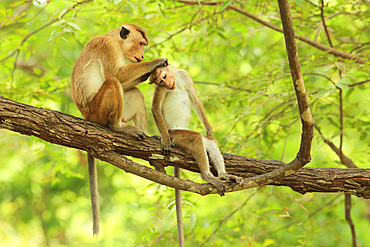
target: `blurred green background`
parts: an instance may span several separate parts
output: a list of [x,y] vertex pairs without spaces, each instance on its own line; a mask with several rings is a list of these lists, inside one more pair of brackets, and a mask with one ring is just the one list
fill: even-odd
[[[278,159],[289,163],[299,150],[301,126],[287,59],[283,35],[235,11],[225,8],[231,3],[274,25],[281,27],[279,9],[276,1],[241,0],[230,1],[214,6],[187,5],[176,1],[135,0],[57,1],[2,1],[0,3],[0,90],[2,96],[31,105],[55,110],[81,117],[71,97],[70,78],[74,62],[89,39],[130,22],[143,26],[149,37],[149,46],[145,48],[145,62],[160,57],[167,57],[172,65],[188,70],[192,77],[222,151],[239,155],[263,159]],[[174,190],[126,173],[104,162],[98,162],[101,215],[101,234],[97,239],[91,236],[92,223],[89,194],[86,153],[51,144],[31,137],[0,129],[0,246],[177,246],[177,233],[174,206]],[[351,246],[351,232],[344,213],[344,195],[314,193],[301,195],[288,188],[267,186],[240,192],[230,193],[221,198],[217,195],[201,196],[183,191],[183,208],[186,246]],[[369,168],[369,82],[369,63],[363,64],[333,56],[297,39],[301,66],[313,116],[323,135],[339,147],[340,137],[339,104],[339,88],[343,94],[343,151],[359,168]],[[335,48],[369,60],[369,1],[332,1],[325,1],[324,12],[331,39]],[[321,1],[312,0],[291,1],[291,12],[296,33],[329,46],[322,24],[320,13]],[[352,216],[356,229],[358,246],[370,246],[370,202],[352,196]],[[337,156],[315,130],[312,148],[312,162],[307,166],[345,168]],[[143,82],[139,87],[144,94],[148,111],[148,134],[160,135],[149,111],[154,87]],[[195,117],[190,128],[204,133],[201,123]],[[198,174],[183,171],[183,178],[200,181]]]

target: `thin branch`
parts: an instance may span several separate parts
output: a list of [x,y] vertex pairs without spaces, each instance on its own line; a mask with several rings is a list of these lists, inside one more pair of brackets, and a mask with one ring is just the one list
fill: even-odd
[[343,141],[343,93],[341,88],[339,88],[339,112],[340,130],[340,147],[339,145],[340,157],[342,161],[343,151],[342,153]]
[[368,79],[366,80],[355,83],[347,85],[349,86],[347,87],[351,87],[359,85],[364,84],[368,82],[370,82],[370,79]]
[[223,219],[219,220],[218,219],[218,224],[216,228],[215,227],[211,234],[208,234],[208,238],[206,238],[200,246],[201,247],[207,244],[211,238],[212,236],[216,234],[223,224],[224,223],[228,221],[232,216],[244,207],[245,207],[251,198],[257,194],[257,192],[253,192],[255,193],[249,195],[247,199],[237,208],[233,210],[230,214],[226,215]]
[[232,86],[230,85],[226,85],[226,83],[207,82],[205,81],[195,81],[193,82],[197,84],[212,85],[220,87],[222,86],[225,87],[235,90],[249,92],[254,92],[250,89],[246,89],[239,87]]
[[357,168],[357,166],[353,163],[354,162],[345,155],[343,153],[340,149],[336,147],[334,143],[324,137],[319,127],[315,124],[314,126],[315,128],[318,132],[321,137],[328,146],[337,154],[340,159],[341,163],[345,165],[346,167],[351,168]]
[[[94,0],[85,0],[83,1],[77,2],[77,3],[73,5],[69,8],[61,11],[61,14],[54,18],[37,29],[31,32],[22,39],[19,45],[19,47],[22,47],[27,40],[33,35],[37,33],[56,22],[61,19],[67,14],[78,6],[81,5],[86,4],[93,1]],[[3,62],[4,61],[15,54],[15,53],[20,51],[20,48],[16,48],[12,53],[0,60],[0,62]]]
[[[293,225],[297,225],[297,221],[293,221],[279,228],[269,231],[261,233],[255,236],[257,240],[263,237],[268,236],[279,231],[284,230],[288,228]],[[310,219],[318,213],[320,212],[329,206],[337,200],[342,195],[338,195],[332,199],[324,205],[316,209],[316,210],[309,214],[307,218],[303,219],[300,223],[306,222],[306,221]]]
[[333,85],[337,84],[329,77],[323,74],[317,73],[311,72],[313,73],[303,73],[303,75],[315,75],[320,76],[325,78],[329,81],[333,83]]
[[[300,35],[294,33],[294,37],[298,39],[330,54],[336,55],[346,59],[353,60],[361,64],[366,63],[366,60],[356,56],[343,51],[337,50]],[[228,5],[227,9],[231,9],[256,21],[276,31],[283,33],[283,29],[272,24],[257,17],[257,16],[250,13],[232,4],[231,4],[229,5]],[[223,4],[223,2],[205,1],[180,0],[176,0],[179,2],[189,5],[214,5],[218,6]]]
[[[192,27],[202,23],[202,22],[207,19],[212,15],[208,15],[197,22],[196,23],[192,23],[190,26],[186,26],[183,28],[170,35],[164,40],[151,46],[148,50],[148,51],[153,48],[166,42],[171,39],[175,36],[187,30],[192,28]],[[219,13],[220,12],[215,12],[214,15]]]
[[315,4],[308,0],[303,0],[306,2],[310,4],[315,7],[319,8],[319,6]]
[[321,0],[321,6],[317,6],[320,8],[320,14],[322,21],[322,22],[326,36],[328,40],[330,47],[334,48],[333,47],[333,46],[329,33],[325,20],[324,13],[324,0]]

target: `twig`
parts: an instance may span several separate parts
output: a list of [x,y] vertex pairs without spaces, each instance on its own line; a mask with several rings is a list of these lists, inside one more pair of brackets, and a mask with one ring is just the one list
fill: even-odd
[[58,16],[54,18],[37,29],[31,32],[22,39],[19,45],[19,48],[17,48],[11,53],[7,56],[0,60],[0,62],[2,62],[6,60],[15,54],[16,54],[16,58],[14,64],[14,66],[12,72],[12,78],[10,86],[12,86],[13,79],[14,73],[17,67],[17,62],[20,51],[20,47],[22,47],[27,40],[33,35],[39,32],[45,28],[51,25],[57,21],[63,18],[65,15],[78,6],[84,4],[88,4],[86,3],[94,1],[92,0],[83,0],[85,1],[78,2],[67,9]]
[[355,83],[347,85],[349,86],[347,87],[351,87],[359,85],[364,84],[368,82],[370,82],[370,79],[368,79],[366,80]]
[[[339,56],[343,58],[351,60],[355,60],[357,62],[362,64],[366,62],[366,60],[356,56],[343,51],[337,50],[335,49],[322,44],[303,36],[294,33],[294,37],[319,49],[334,55]],[[232,4],[231,4],[229,5],[228,5],[227,9],[231,9],[256,21],[276,31],[283,33],[283,29],[272,24],[257,17],[257,16],[250,13]],[[180,0],[176,0],[179,2],[189,5],[215,5],[217,6],[223,4],[223,2],[205,1]]]
[[328,139],[325,138],[322,133],[318,126],[315,124],[314,126],[315,128],[318,132],[321,137],[328,146],[337,154],[340,159],[341,163],[345,165],[346,167],[351,168],[357,168],[357,167],[353,162],[352,160],[347,157],[347,156],[343,154],[340,149],[335,146],[333,142],[332,142]]
[[340,144],[339,148],[340,154],[340,158],[342,161],[343,151],[342,153],[343,141],[343,93],[341,88],[339,88],[339,111],[340,129]]
[[322,22],[326,36],[330,45],[330,47],[334,48],[333,47],[333,46],[329,33],[325,20],[324,13],[324,0],[321,0],[321,6],[317,6],[320,8],[320,14],[322,21]]
[[[300,222],[302,223],[308,220],[317,214],[336,201],[341,195],[338,195],[332,199],[327,203],[321,207],[318,208],[314,211],[308,215],[309,216]],[[256,239],[266,236],[270,235],[277,232],[288,228],[293,225],[295,225],[298,223],[295,221],[293,221],[279,228],[256,235]]]
[[303,0],[306,2],[310,4],[315,7],[319,8],[319,6],[315,4],[308,0]]
[[233,215],[244,207],[253,196],[257,194],[257,192],[252,193],[254,194],[249,195],[249,196],[239,207],[234,210],[229,214],[222,219],[223,220],[218,220],[218,223],[217,227],[213,230],[211,234],[209,234],[208,238],[206,238],[200,246],[201,247],[208,243],[209,243],[210,238],[216,234],[223,224],[223,223],[228,221]]
[[[170,35],[164,40],[160,42],[155,44],[148,48],[148,51],[153,48],[166,42],[171,39],[175,36],[201,23],[205,20],[209,18],[211,16],[209,15],[196,22],[197,23],[193,23],[189,26],[185,26],[185,27]],[[220,12],[217,12],[213,14],[215,15],[219,13]]]

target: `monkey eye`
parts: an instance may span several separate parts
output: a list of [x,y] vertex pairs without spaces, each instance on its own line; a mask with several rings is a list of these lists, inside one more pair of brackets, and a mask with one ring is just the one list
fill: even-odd
[[166,77],[166,73],[163,77],[163,79],[166,79],[167,75]]

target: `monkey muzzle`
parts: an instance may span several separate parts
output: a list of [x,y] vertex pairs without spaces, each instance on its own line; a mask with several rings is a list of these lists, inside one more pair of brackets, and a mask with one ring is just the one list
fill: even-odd
[[168,89],[172,90],[176,88],[176,82],[174,82],[171,88]]

